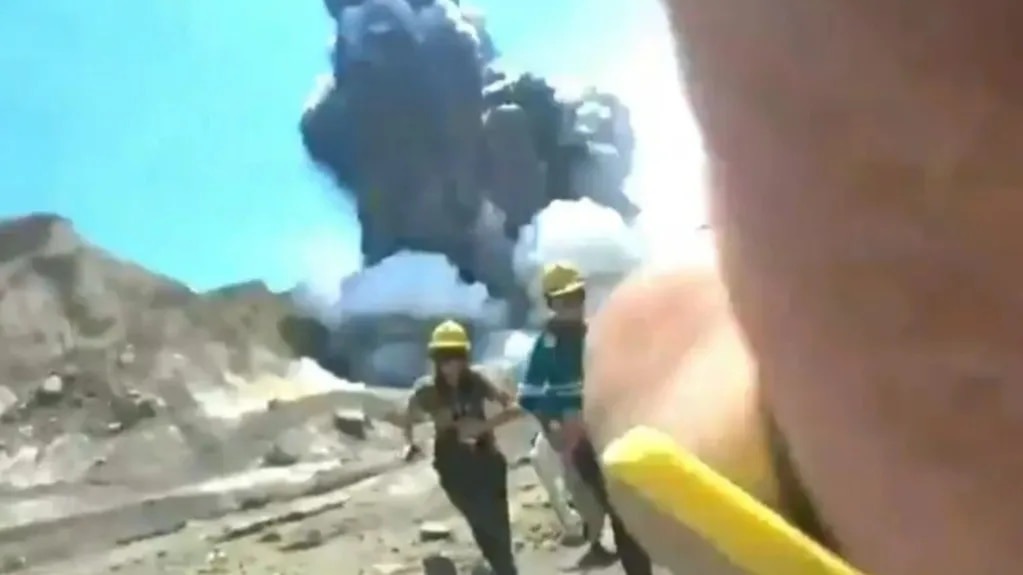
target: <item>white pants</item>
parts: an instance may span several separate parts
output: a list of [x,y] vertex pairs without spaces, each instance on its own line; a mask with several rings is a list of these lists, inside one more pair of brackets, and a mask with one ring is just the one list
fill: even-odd
[[591,542],[599,538],[604,524],[605,511],[599,501],[571,466],[564,466],[561,455],[554,449],[545,433],[540,433],[534,441],[530,454],[530,461],[539,478],[541,484],[547,493],[553,510],[567,533],[580,534],[584,526]]

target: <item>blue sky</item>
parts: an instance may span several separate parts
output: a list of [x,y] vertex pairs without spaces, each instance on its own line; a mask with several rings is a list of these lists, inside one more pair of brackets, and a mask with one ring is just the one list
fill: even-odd
[[[276,288],[289,287],[326,259],[336,268],[349,269],[357,263],[358,228],[351,207],[307,161],[297,133],[297,119],[317,75],[326,71],[326,44],[331,27],[320,0],[3,0],[0,4],[0,76],[6,85],[0,96],[0,218],[35,211],[53,211],[71,218],[81,232],[97,244],[200,289],[251,278],[262,278]],[[474,3],[485,11],[500,48],[513,64],[560,76],[586,78],[606,76],[611,69],[623,70],[621,53],[650,33],[650,7],[620,12],[619,6],[639,6],[644,0],[485,0]]]

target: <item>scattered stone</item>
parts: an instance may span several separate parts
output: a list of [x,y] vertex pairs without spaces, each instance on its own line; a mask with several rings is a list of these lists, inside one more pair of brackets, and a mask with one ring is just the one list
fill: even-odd
[[453,533],[451,528],[443,523],[435,522],[425,522],[420,525],[419,530],[419,540],[422,542],[447,541],[453,539]]
[[118,356],[118,365],[121,367],[125,367],[134,364],[136,360],[136,354],[134,346],[128,343],[123,349]]
[[0,386],[0,418],[7,417],[8,412],[12,412],[18,408],[18,399],[16,394],[8,387],[4,386]]
[[251,494],[243,497],[240,502],[239,507],[242,511],[249,511],[264,508],[270,503],[271,499],[268,494]]
[[485,562],[481,561],[475,564],[470,571],[471,575],[493,575],[493,572]]
[[42,383],[36,390],[34,399],[37,405],[48,406],[56,404],[63,398],[65,390],[65,385],[63,379],[59,374],[52,373],[44,379]]
[[136,417],[140,419],[148,419],[156,416],[160,403],[158,399],[151,397],[140,397],[136,399],[135,405]]
[[270,447],[267,453],[263,457],[263,465],[266,467],[284,467],[293,465],[299,462],[299,457],[288,451],[280,445],[276,443]]
[[7,409],[0,414],[0,423],[10,424],[18,421],[21,414],[21,405],[16,405]]
[[324,521],[315,522],[316,527],[306,524],[297,525],[291,530],[284,533],[283,542],[277,549],[285,553],[305,550],[321,546],[334,539],[351,534],[351,528],[352,522],[348,520],[328,523]]
[[258,540],[264,543],[277,543],[281,542],[283,538],[279,532],[275,531],[268,531],[260,536]]
[[0,563],[0,573],[12,573],[24,569],[27,565],[27,559],[22,556],[7,556]]
[[370,427],[370,423],[365,413],[360,410],[349,409],[335,411],[333,415],[333,425],[339,432],[350,437],[362,440],[367,439],[367,432]]
[[371,571],[374,575],[401,575],[415,573],[416,566],[397,563],[385,563],[383,564],[377,564],[372,566]]
[[115,543],[118,546],[127,546],[138,542],[152,539],[176,533],[185,529],[188,525],[187,521],[179,521],[164,525],[158,525],[150,528],[144,531],[140,531],[126,537],[118,539]]
[[307,501],[297,503],[286,510],[276,513],[265,513],[251,519],[235,523],[226,527],[220,535],[211,538],[211,540],[221,543],[260,533],[269,528],[291,523],[296,523],[344,506],[348,500],[348,496],[344,494],[339,494],[317,501]]
[[221,549],[215,548],[208,553],[206,557],[206,564],[208,569],[215,569],[213,570],[225,569],[228,565],[228,557]]
[[423,575],[458,575],[456,566],[452,560],[442,555],[435,554],[425,557],[422,562]]
[[136,390],[130,390],[122,397],[115,398],[111,402],[111,408],[115,418],[120,425],[122,430],[133,427],[142,421],[156,416],[161,403],[155,398],[146,396]]
[[326,540],[322,531],[316,528],[309,528],[299,530],[283,545],[279,548],[283,551],[298,551],[305,550],[321,546]]

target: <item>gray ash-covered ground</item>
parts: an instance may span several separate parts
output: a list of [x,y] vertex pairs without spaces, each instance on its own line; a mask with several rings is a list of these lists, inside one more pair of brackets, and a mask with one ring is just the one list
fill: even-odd
[[[113,572],[143,575],[174,573],[310,575],[411,574],[486,573],[463,520],[457,516],[438,488],[428,461],[396,468],[349,487],[285,502],[271,503],[211,520],[190,522],[174,528],[174,532],[124,544],[68,562],[25,572],[76,575]],[[510,479],[515,543],[522,573],[538,574],[572,572],[583,549],[574,542],[564,541],[531,468],[521,462],[513,467]],[[586,572],[608,575],[622,573],[616,564]],[[506,447],[517,443],[505,437]]]
[[[399,460],[403,440],[393,418],[403,405],[407,391],[341,381],[302,356],[319,344],[317,330],[295,331],[290,299],[252,283],[202,294],[103,252],[76,234],[71,223],[56,216],[36,215],[0,224],[0,573],[73,574],[302,573],[306,574],[417,573],[450,559],[466,569],[480,560],[463,525],[439,490],[428,461],[409,465]],[[515,532],[526,573],[551,573],[581,552],[563,546],[531,467],[519,465],[512,473]],[[535,428],[524,421],[504,431],[501,441],[512,461],[520,461]],[[436,541],[422,541],[424,524],[435,532]]]

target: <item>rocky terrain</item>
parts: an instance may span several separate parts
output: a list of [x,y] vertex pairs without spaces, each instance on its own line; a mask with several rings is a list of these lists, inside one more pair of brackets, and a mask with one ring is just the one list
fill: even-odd
[[[24,570],[28,573],[92,574],[117,572],[143,575],[172,573],[241,574],[426,574],[485,573],[464,522],[456,515],[435,485],[434,474],[427,461],[368,472],[363,480],[342,488],[340,483],[329,488],[315,481],[295,483],[290,494],[281,491],[233,510],[168,523],[166,528],[110,542],[102,551],[95,547],[72,560]],[[576,541],[564,540],[531,469],[520,461],[512,473],[512,511],[516,548],[523,573],[552,573],[576,571],[575,564],[583,550]],[[616,565],[587,571],[592,574],[620,574]],[[47,536],[50,540],[73,535],[58,531]],[[108,523],[117,527],[121,522],[107,518]],[[505,437],[504,446],[515,443]]]
[[[32,489],[112,474],[121,482],[156,486],[176,480],[175,473],[206,475],[235,465],[214,451],[215,440],[204,436],[221,432],[212,422],[219,417],[208,408],[218,402],[242,410],[243,401],[255,392],[239,384],[251,380],[268,389],[289,372],[294,358],[313,354],[317,330],[298,330],[287,299],[272,295],[264,286],[254,284],[234,287],[209,294],[197,294],[178,283],[116,259],[82,240],[69,222],[53,215],[36,215],[0,224],[0,420],[0,437],[5,455],[0,461],[0,484],[6,489]],[[160,457],[141,465],[134,456],[148,452],[150,442],[160,446]],[[131,462],[127,469],[118,467],[122,457]]]
[[[286,294],[274,294],[258,283],[200,293],[105,253],[78,235],[70,222],[54,215],[39,214],[0,223],[0,573],[392,573],[445,573],[455,564],[464,573],[479,561],[467,533],[437,488],[429,464],[400,462],[400,436],[392,422],[408,391],[340,380],[306,357],[322,351],[326,336],[322,327],[301,317]],[[527,573],[552,573],[581,551],[564,547],[531,469],[520,464],[533,428],[526,422],[508,429],[501,440],[513,461],[519,461],[512,478],[517,542]]]

